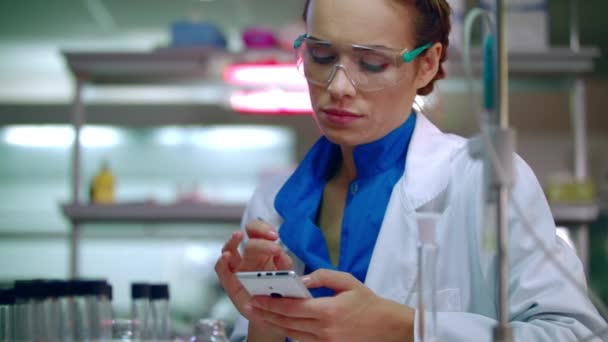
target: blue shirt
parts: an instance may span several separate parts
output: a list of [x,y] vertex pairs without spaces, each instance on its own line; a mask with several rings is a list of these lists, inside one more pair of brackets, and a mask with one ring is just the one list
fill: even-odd
[[[338,267],[332,264],[326,242],[322,231],[317,224],[318,212],[326,183],[335,175],[342,159],[340,146],[323,137],[318,140],[280,190],[275,199],[275,208],[284,221],[279,230],[281,241],[306,265],[305,274],[323,268],[348,272],[364,283],[374,247],[394,185],[403,176],[407,151],[416,122],[416,115],[413,111],[408,119],[400,126],[381,139],[355,147],[353,153],[358,177],[350,183],[343,214]],[[330,289],[312,289],[312,294],[316,297],[334,294]]]

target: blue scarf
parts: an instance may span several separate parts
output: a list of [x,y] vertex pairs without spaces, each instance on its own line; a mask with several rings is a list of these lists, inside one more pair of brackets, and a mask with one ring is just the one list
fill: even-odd
[[[334,176],[342,160],[340,147],[323,136],[317,141],[276,196],[274,206],[284,220],[279,230],[280,240],[306,265],[305,274],[322,268],[342,271],[350,273],[360,281],[365,282],[368,267],[377,238],[393,188],[404,172],[407,152],[416,121],[416,115],[413,111],[406,122],[379,140],[358,146],[353,151],[358,178],[350,183],[343,215],[338,267],[332,264],[326,242],[322,231],[317,224],[318,212],[326,183]],[[314,297],[333,295],[333,291],[325,288],[311,290]]]

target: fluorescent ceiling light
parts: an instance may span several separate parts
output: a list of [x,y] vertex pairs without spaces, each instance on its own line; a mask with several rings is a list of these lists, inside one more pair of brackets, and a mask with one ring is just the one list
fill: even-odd
[[194,244],[186,246],[184,253],[186,260],[195,264],[200,265],[208,265],[214,263],[216,259],[216,253],[221,247],[221,243],[209,243],[202,245],[194,245]]
[[[49,148],[64,148],[69,146],[73,143],[75,135],[73,127],[66,125],[14,125],[3,128],[3,140],[8,144],[26,147]],[[95,126],[88,126],[83,128],[81,135],[81,142],[84,147],[94,148],[103,147],[111,147],[120,143],[121,137],[119,132],[115,129],[107,127]]]
[[185,129],[176,128],[174,127],[163,128],[159,129],[156,133],[156,140],[162,145],[170,146],[174,146],[181,145],[187,142],[187,138],[186,134]]
[[292,142],[291,132],[285,128],[242,125],[243,126],[217,126],[206,128],[198,132],[194,132],[189,137],[192,144],[209,149],[216,150],[229,150],[258,149],[273,148],[288,145]]
[[277,64],[271,65],[249,64],[242,64],[238,65],[230,65],[224,69],[224,81],[229,84],[241,86],[283,86],[296,87],[302,89],[307,89],[307,80],[297,70],[295,64]]
[[230,105],[233,111],[244,113],[273,114],[283,114],[306,113],[312,113],[312,108],[308,91],[287,91],[279,89],[270,89],[272,90],[252,91],[239,91],[231,95],[230,100]]
[[155,136],[156,141],[161,145],[170,146],[185,145],[189,144],[200,148],[216,150],[232,150],[273,148],[285,146],[291,144],[293,140],[291,133],[288,129],[279,127],[251,125],[231,125],[221,126],[220,125],[201,128],[190,128],[170,127],[162,128],[157,130]]

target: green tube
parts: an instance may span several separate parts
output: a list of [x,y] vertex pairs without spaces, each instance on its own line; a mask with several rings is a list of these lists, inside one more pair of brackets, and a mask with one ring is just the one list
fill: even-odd
[[494,40],[494,38],[492,35],[488,35],[485,39],[484,43],[483,52],[483,78],[484,100],[484,109],[488,111],[495,109],[495,97],[496,95],[494,78],[495,72]]

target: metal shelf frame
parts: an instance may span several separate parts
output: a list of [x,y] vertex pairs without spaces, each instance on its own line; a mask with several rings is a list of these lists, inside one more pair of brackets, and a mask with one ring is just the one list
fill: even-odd
[[244,205],[229,205],[197,203],[159,204],[150,203],[134,204],[127,203],[125,204],[67,204],[62,206],[62,210],[65,216],[69,218],[72,222],[85,223],[106,223],[110,222],[114,223],[145,222],[159,223],[163,222],[170,223],[174,222],[183,223],[192,223],[208,221],[215,222],[223,222],[230,223],[239,222],[245,207]]

